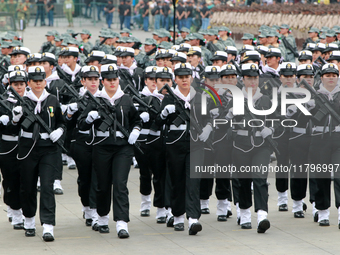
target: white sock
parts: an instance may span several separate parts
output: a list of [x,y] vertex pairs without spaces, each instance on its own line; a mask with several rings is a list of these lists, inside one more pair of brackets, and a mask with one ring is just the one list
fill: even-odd
[[97,223],[98,223],[98,220],[99,216],[96,209],[90,209],[92,212],[92,217],[91,215],[92,221],[92,226]]
[[227,206],[227,211],[232,211],[231,204],[231,202],[227,199],[226,198]]
[[190,217],[189,218],[189,227],[188,225],[189,229],[190,229],[190,228],[193,223],[197,223],[198,221],[198,219],[194,219]]
[[316,212],[318,212],[318,211],[315,206],[315,202],[313,202],[312,205],[313,208],[312,209],[313,216],[315,216]]
[[42,186],[40,184],[40,176],[38,176],[37,184],[37,188],[38,187]]
[[54,227],[55,226],[48,224],[43,224],[43,235],[46,233],[50,233],[53,237],[54,235],[53,231]]
[[240,217],[241,219],[240,224],[248,223],[251,222],[251,212],[250,208],[246,209],[240,209]]
[[133,160],[133,164],[135,168],[136,167],[138,163],[136,159],[135,158],[134,156],[132,160]]
[[13,210],[12,208],[12,220],[11,224],[13,225],[21,223],[23,223],[23,218],[24,220],[23,216],[22,211],[21,209],[17,210]]
[[7,217],[9,218],[13,216],[11,207],[9,206],[7,206]]
[[117,221],[116,223],[116,227],[117,233],[122,229],[126,230],[128,233],[128,224],[126,222],[122,221]]
[[209,199],[203,200],[201,199],[200,201],[201,209],[204,209],[209,208]]
[[169,206],[166,212],[166,217],[167,217],[166,221],[168,224],[169,219],[172,217],[173,217],[172,211],[170,207]]
[[67,161],[67,155],[63,153],[62,154],[62,161]]
[[167,213],[167,209],[166,211],[165,207],[161,208],[157,208],[156,220],[157,219],[161,217],[166,217]]
[[174,225],[178,224],[179,223],[184,223],[185,218],[184,214],[180,216],[177,216],[179,217],[174,216]]
[[329,213],[330,215],[329,209],[325,209],[327,210],[318,210],[318,222],[322,221],[323,220],[329,220]]
[[227,207],[229,202],[230,203],[227,199],[222,199],[224,200],[218,200],[217,203],[217,209],[216,214],[217,216],[222,215],[227,215],[228,207]]
[[241,217],[240,214],[239,202],[236,203],[236,208],[237,218],[240,218]]
[[262,210],[258,210],[257,213],[257,223],[259,224],[262,220],[267,219],[267,217],[268,213],[266,211]]
[[98,225],[101,226],[108,225],[109,221],[109,214],[105,216],[99,216],[98,219]]
[[284,204],[288,204],[288,192],[286,191],[284,192],[278,192],[278,201],[277,206],[283,205]]
[[146,210],[150,210],[151,208],[151,195],[141,195],[141,201],[142,199],[141,206],[140,212],[141,211]]
[[92,217],[92,212],[89,206],[85,206],[84,208],[83,206],[83,211],[85,214],[84,215],[85,219],[91,219]]
[[61,185],[61,180],[55,180],[53,186],[53,188],[54,190],[58,188],[62,190],[63,190],[62,186]]
[[303,211],[303,200],[299,200],[297,201],[298,200],[293,200],[293,207],[292,211],[293,213],[301,211]]
[[67,156],[67,166],[69,167],[73,165],[76,165],[75,162],[72,157]]
[[35,217],[33,217],[29,218],[25,217],[24,226],[25,229],[33,229],[37,228],[35,226]]

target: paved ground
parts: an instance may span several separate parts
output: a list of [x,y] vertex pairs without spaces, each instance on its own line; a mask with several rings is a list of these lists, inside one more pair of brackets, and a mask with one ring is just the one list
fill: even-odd
[[[236,224],[235,207],[233,207],[233,215],[227,222],[221,223],[216,221],[216,198],[211,196],[211,214],[202,216],[200,220],[203,226],[203,231],[196,236],[189,236],[187,231],[183,232],[176,232],[162,225],[156,224],[155,217],[155,208],[151,212],[151,217],[143,218],[139,216],[140,197],[139,190],[139,175],[137,169],[131,168],[128,186],[130,193],[130,208],[129,239],[121,240],[116,235],[114,221],[110,221],[111,234],[100,234],[85,226],[82,216],[80,200],[77,194],[77,171],[64,168],[64,179],[62,183],[65,195],[56,197],[57,205],[57,225],[54,232],[56,240],[50,244],[42,241],[42,227],[37,225],[37,236],[32,238],[26,238],[23,231],[13,230],[6,216],[6,208],[1,197],[0,206],[0,254],[11,255],[23,254],[27,255],[54,254],[70,255],[79,254],[196,254],[268,254],[340,254],[339,241],[340,230],[337,225],[337,210],[332,206],[330,218],[331,226],[322,228],[312,221],[312,215],[311,206],[306,200],[308,207],[305,219],[294,219],[292,212],[278,212],[276,204],[277,200],[274,177],[270,174],[269,218],[271,222],[271,227],[266,234],[256,234],[256,216],[253,212],[252,222],[253,230],[243,230]],[[48,27],[29,27],[24,34],[25,46],[29,47],[34,52],[38,51]],[[85,26],[93,33],[93,37],[97,38],[100,27],[89,26]],[[143,40],[151,34],[137,31],[132,33]],[[65,32],[66,26],[57,28],[61,32]],[[291,211],[292,203],[290,199],[289,207]],[[77,26],[76,31],[82,30]]]

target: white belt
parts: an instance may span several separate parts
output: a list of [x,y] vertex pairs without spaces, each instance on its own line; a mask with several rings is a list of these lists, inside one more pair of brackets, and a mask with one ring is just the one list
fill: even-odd
[[142,129],[140,132],[140,134],[145,135],[147,135],[160,136],[161,132],[162,131],[155,131],[148,129]]
[[90,130],[84,131],[78,130],[79,133],[84,134],[90,134]]
[[[243,136],[247,136],[249,135],[249,131],[247,130],[237,130],[237,135]],[[255,134],[256,137],[260,137],[261,136],[261,132],[260,131],[256,131]]]
[[[109,137],[110,133],[109,131],[103,132],[101,131],[97,131],[96,136],[99,137]],[[122,132],[118,131],[116,131],[116,137],[119,137],[124,138],[124,136]]]
[[[320,132],[325,132],[325,133],[329,132],[329,127],[323,128],[325,127],[319,126],[317,126],[313,128],[313,131]],[[334,131],[332,132],[340,132],[340,126],[336,126]]]
[[[33,136],[33,133],[22,131],[21,137],[30,138],[34,137]],[[47,133],[39,133],[40,137],[40,138],[45,140],[50,138],[49,134]]]
[[150,130],[150,131],[149,135],[156,136],[160,136],[161,135],[161,131],[156,131]]
[[293,127],[293,132],[302,134],[306,134],[306,128]]
[[325,127],[325,128],[321,126],[317,126],[313,128],[313,131],[320,132],[326,132],[324,133],[329,132],[329,127]]
[[2,136],[2,140],[7,141],[18,141],[18,136],[3,135]]
[[150,131],[149,129],[142,129],[140,132],[141,135],[149,135]]
[[181,124],[180,126],[176,127],[176,126],[172,124],[171,126],[170,124],[170,130],[186,130],[187,129],[187,125],[185,124]]

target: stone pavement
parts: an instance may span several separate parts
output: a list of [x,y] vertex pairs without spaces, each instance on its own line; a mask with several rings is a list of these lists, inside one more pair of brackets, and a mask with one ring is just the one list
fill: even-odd
[[[130,196],[130,220],[129,227],[130,239],[119,240],[115,230],[115,224],[112,220],[112,211],[110,215],[110,222],[111,234],[100,234],[86,227],[82,217],[81,204],[77,192],[77,171],[64,168],[62,185],[64,189],[64,195],[56,196],[57,210],[57,225],[54,231],[56,240],[50,244],[42,241],[42,228],[39,224],[39,216],[37,211],[37,237],[28,238],[24,236],[24,230],[14,230],[6,218],[6,209],[1,196],[0,205],[0,255],[58,254],[62,255],[113,254],[177,254],[245,254],[249,255],[256,254],[314,254],[318,255],[329,254],[340,254],[339,239],[340,231],[337,224],[337,212],[333,200],[330,211],[330,227],[319,227],[317,223],[313,222],[311,206],[306,197],[308,207],[305,219],[294,219],[291,212],[278,212],[277,205],[277,193],[275,189],[275,182],[274,175],[270,173],[269,182],[269,219],[272,225],[266,234],[256,234],[256,214],[252,211],[252,230],[242,230],[236,223],[236,210],[233,205],[234,215],[225,222],[216,222],[216,199],[214,195],[210,199],[211,215],[202,215],[200,221],[204,229],[196,236],[189,236],[187,230],[183,232],[176,232],[162,224],[155,224],[156,209],[152,208],[150,217],[139,217],[140,204],[139,183],[139,173],[138,169],[131,168],[128,185]],[[29,27],[24,33],[25,46],[30,48],[34,52],[38,51],[41,44],[44,40],[44,36],[49,27]],[[152,34],[141,31],[133,31],[133,35],[144,40]],[[93,41],[97,38],[100,27],[86,26],[92,33]],[[65,32],[67,28],[63,26],[56,29],[61,32]],[[292,202],[289,198],[289,210],[292,210]],[[75,31],[81,31],[81,27],[75,27]],[[332,201],[334,196],[332,191]]]
[[[150,217],[139,217],[140,200],[139,187],[139,170],[132,167],[129,178],[128,186],[130,194],[130,219],[129,228],[130,238],[121,240],[117,236],[115,229],[115,224],[112,220],[112,211],[110,215],[110,224],[111,234],[100,234],[85,226],[82,216],[80,200],[77,194],[77,171],[64,168],[64,174],[62,184],[64,191],[64,195],[56,196],[57,208],[57,225],[54,231],[56,240],[50,244],[42,241],[42,228],[37,217],[37,236],[30,238],[24,236],[24,230],[13,230],[6,216],[6,208],[1,197],[0,208],[0,254],[10,255],[24,254],[28,255],[53,254],[71,255],[80,254],[184,254],[261,254],[340,254],[339,241],[340,230],[337,225],[337,211],[333,206],[330,211],[330,227],[319,227],[312,219],[311,205],[307,202],[308,207],[305,219],[294,219],[291,212],[278,212],[276,204],[277,200],[274,175],[270,175],[269,198],[269,219],[271,223],[271,227],[266,234],[256,234],[256,214],[252,211],[252,230],[242,230],[236,223],[236,210],[233,205],[233,216],[226,222],[216,222],[216,199],[214,195],[210,199],[211,215],[202,215],[200,221],[204,229],[196,236],[189,236],[187,230],[183,232],[176,232],[162,224],[157,224],[155,219],[156,209],[152,208]],[[289,205],[289,211],[293,206],[290,198]],[[187,220],[185,224],[187,229]]]

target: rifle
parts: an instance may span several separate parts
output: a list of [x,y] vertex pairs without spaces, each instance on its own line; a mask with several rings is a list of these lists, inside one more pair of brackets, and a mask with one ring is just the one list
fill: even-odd
[[328,64],[327,63],[320,55],[314,62],[320,61],[319,62],[323,67],[324,64]]
[[[23,100],[23,98],[14,90],[12,86],[11,87],[10,85],[9,90],[18,101],[22,107],[23,111],[24,114],[26,118],[25,119],[21,124],[25,129],[27,129],[35,122],[36,122],[44,128],[49,135],[53,132],[40,116],[39,114],[34,114],[34,106],[29,103]],[[58,139],[56,142],[65,153],[68,151],[64,148],[62,140]]]
[[[103,132],[106,132],[108,128],[113,127],[111,126],[117,127],[120,132],[128,139],[130,135],[129,131],[119,123],[113,113],[115,112],[115,108],[111,104],[111,103],[106,100],[101,100],[103,101],[105,105],[102,105],[88,90],[85,94],[86,97],[95,104],[99,113],[102,119],[102,122],[98,129]],[[136,141],[134,145],[139,151],[140,153],[144,154],[140,147],[140,143]],[[113,135],[116,139],[116,135],[112,129],[110,131]]]
[[207,47],[208,50],[214,54],[214,52],[218,51],[219,50],[218,47],[213,44],[213,42],[209,41],[206,47]]
[[150,111],[156,114],[158,114],[158,111],[155,109],[150,105],[149,105],[140,98],[135,96],[134,94],[132,97],[132,100],[137,102],[139,105],[143,106],[148,110],[146,111]]
[[140,94],[138,92],[134,87],[133,85],[130,85],[130,82],[123,90],[123,92],[128,94],[132,97],[134,96],[140,98]]
[[86,109],[87,105],[83,99],[85,97],[81,97],[75,88],[72,86],[66,84],[61,88],[60,93],[60,94],[67,95],[71,95],[73,99],[74,97],[76,100],[76,102],[79,110],[80,108],[83,112]]
[[229,62],[230,64],[230,62],[234,65],[236,69],[238,74],[241,75],[241,73],[242,73],[240,68],[235,61],[236,60],[231,59]]
[[288,42],[285,36],[283,35],[281,38],[281,39],[284,44],[285,48],[289,49],[294,55],[295,58],[299,57],[299,55],[295,50],[292,45]]
[[100,42],[98,46],[94,46],[92,49],[92,52],[94,50],[98,50],[100,46],[104,44],[108,38],[104,38],[103,41]]
[[[244,116],[247,123],[250,120],[254,121],[254,120],[258,119],[249,109],[247,100],[246,99],[244,104],[245,112],[245,116]],[[267,136],[265,139],[269,144],[272,148],[276,154],[276,155],[280,155],[280,153],[277,147],[277,143],[273,140],[271,136]],[[261,131],[265,128],[259,124],[258,121],[255,121],[255,126],[259,126],[260,131]]]
[[[159,91],[160,94],[165,89],[172,98],[174,99],[176,107],[180,114],[178,116],[173,122],[173,124],[177,127],[178,127],[184,122],[190,121],[190,125],[192,125],[195,130],[201,135],[203,131],[203,130],[199,123],[196,122],[196,121],[186,109],[184,105],[174,93],[172,89],[170,88],[168,84],[165,84]],[[213,145],[211,139],[209,139],[205,142],[211,150],[214,151]]]
[[69,84],[69,85],[73,83],[71,79],[71,78],[68,77],[63,69],[60,69],[62,68],[58,65],[56,65],[56,69],[58,76],[68,84]]
[[12,111],[12,109],[3,101],[7,100],[2,96],[4,95],[0,94],[0,104],[10,115]]
[[316,104],[318,104],[319,108],[318,112],[312,117],[318,121],[321,121],[325,116],[329,114],[330,115],[338,122],[340,123],[340,116],[333,108],[330,102],[320,95],[303,79],[300,84],[300,86],[303,85],[314,97]]

